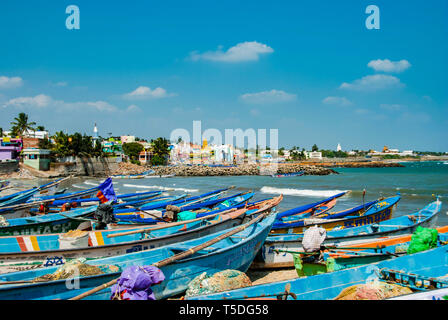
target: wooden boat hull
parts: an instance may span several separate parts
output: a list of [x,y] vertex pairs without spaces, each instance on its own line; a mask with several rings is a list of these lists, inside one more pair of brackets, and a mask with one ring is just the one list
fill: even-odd
[[[257,252],[265,240],[274,221],[275,217],[272,214],[229,238],[220,241],[213,246],[184,259],[178,260],[161,268],[165,276],[165,280],[161,283],[151,287],[157,299],[166,298],[184,292],[189,282],[197,276],[204,272],[212,274],[227,269],[233,269],[245,272],[248,268]],[[114,272],[94,276],[82,277],[72,280],[60,280],[43,283],[37,283],[22,285],[6,285],[0,286],[0,300],[61,299],[71,298],[103,284],[120,276],[120,272]],[[216,237],[227,231],[223,231],[205,237],[155,249],[101,259],[92,260],[87,263],[91,265],[108,265],[112,264],[122,269],[132,265],[149,265],[173,255],[178,252],[182,252]],[[56,271],[57,267],[39,269],[5,274],[0,277],[0,281],[9,281],[30,279]],[[112,291],[108,288],[87,297],[87,299],[96,299],[109,300]]]
[[[448,244],[434,249],[362,266],[314,276],[253,286],[204,296],[190,297],[189,300],[241,300],[260,297],[272,297],[284,293],[286,287],[290,287],[290,292],[294,293],[297,300],[325,300],[334,299],[340,294],[343,289],[378,279],[377,273],[381,270],[387,269],[392,270],[406,270],[406,272],[433,278],[445,276],[448,272]],[[286,299],[293,299],[290,295]]]
[[[25,265],[29,265],[33,267],[51,266],[55,263],[64,263],[65,261],[81,257],[89,259],[121,255],[129,253],[161,247],[166,245],[198,238],[220,231],[240,225],[244,218],[245,210],[240,210],[236,213],[230,213],[217,221],[212,221],[208,223],[205,219],[199,223],[186,223],[177,227],[173,228],[172,233],[157,237],[145,239],[145,234],[139,235],[142,240],[119,243],[115,243],[108,238],[107,235],[117,233],[116,231],[89,231],[89,242],[92,246],[76,249],[67,249],[32,251],[26,251],[18,253],[0,253],[0,271],[6,267],[19,266],[20,270]],[[36,244],[36,250],[39,245],[38,236],[24,236],[16,239],[22,243],[32,243],[31,238]],[[22,245],[22,249],[27,250],[26,245]],[[122,228],[119,232],[123,232]]]
[[17,266],[21,269],[28,265],[34,267],[49,266],[55,263],[63,263],[68,259],[74,259],[79,257],[90,258],[106,257],[151,249],[178,242],[182,242],[201,237],[217,232],[234,227],[249,219],[256,214],[273,211],[283,197],[278,197],[261,202],[252,207],[235,210],[229,210],[210,218],[206,216],[202,218],[180,223],[152,226],[152,232],[125,235],[118,237],[108,237],[112,235],[145,228],[137,228],[91,231],[88,236],[89,246],[80,248],[66,249],[59,249],[59,234],[49,235],[35,235],[19,237],[0,237],[0,271],[10,270]]
[[[268,237],[258,255],[257,255],[251,268],[257,269],[289,267],[293,266],[293,260],[291,255],[287,253],[275,253],[275,250],[286,251],[303,251],[302,244],[302,235],[291,235],[281,236]],[[433,228],[436,224],[438,214],[440,213],[441,203],[433,202],[420,211],[430,210],[430,214],[419,222],[413,223],[401,228],[396,228],[381,232],[373,232],[361,234],[354,227],[351,233],[354,234],[344,237],[331,237],[332,232],[327,232],[327,237],[324,242],[325,245],[351,245],[353,241],[359,241],[363,240],[366,243],[372,243],[368,240],[384,237],[397,236],[409,234],[414,232],[418,226]],[[408,216],[419,216],[417,213]],[[393,220],[390,220],[383,223],[388,223]],[[401,220],[403,217],[395,218]],[[377,225],[381,226],[382,222]],[[407,216],[402,216],[406,219]]]

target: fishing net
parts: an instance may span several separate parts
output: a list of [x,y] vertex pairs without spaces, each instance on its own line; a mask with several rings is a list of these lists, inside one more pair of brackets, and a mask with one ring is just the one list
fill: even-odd
[[206,272],[203,273],[193,279],[188,285],[185,297],[204,295],[225,291],[251,286],[252,282],[246,274],[237,270],[228,269],[216,273],[209,277]]
[[71,278],[79,276],[89,276],[98,275],[106,273],[116,272],[120,271],[120,267],[112,265],[96,266],[85,264],[86,258],[79,258],[68,262],[67,262],[62,266],[57,269],[54,273],[50,274],[46,274],[34,279],[33,278],[33,282],[46,281],[52,281]]
[[363,284],[351,286],[342,290],[342,292],[333,300],[381,300],[393,297],[412,293],[412,290],[409,288],[394,284],[385,283],[381,282],[372,282],[374,283]]
[[437,246],[437,242],[438,230],[429,228],[425,228],[418,226],[416,230],[413,234],[407,252],[409,254],[415,253],[428,250]]
[[403,244],[397,245],[395,248],[395,253],[406,253],[409,247],[409,244],[405,243]]

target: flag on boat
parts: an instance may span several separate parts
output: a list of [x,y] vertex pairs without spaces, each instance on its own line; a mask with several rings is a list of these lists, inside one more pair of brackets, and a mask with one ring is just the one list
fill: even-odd
[[111,178],[109,176],[104,182],[99,185],[99,190],[96,196],[100,199],[101,203],[104,203],[111,200],[116,201],[118,200],[113,187],[113,183]]

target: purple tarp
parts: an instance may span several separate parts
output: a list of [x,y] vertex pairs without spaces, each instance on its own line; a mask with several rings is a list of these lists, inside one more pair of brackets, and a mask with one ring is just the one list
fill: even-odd
[[111,299],[117,295],[115,294],[120,294],[122,300],[155,300],[155,296],[150,287],[163,281],[165,277],[162,271],[156,267],[152,266],[131,266],[124,269],[116,284],[111,288]]

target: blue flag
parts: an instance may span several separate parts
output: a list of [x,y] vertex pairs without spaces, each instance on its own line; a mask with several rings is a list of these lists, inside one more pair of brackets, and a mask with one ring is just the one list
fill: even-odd
[[117,197],[114,190],[113,185],[112,179],[109,176],[104,182],[99,185],[99,194],[97,195],[100,199],[104,197],[105,199],[106,197],[107,201],[114,200],[112,201],[117,201]]

